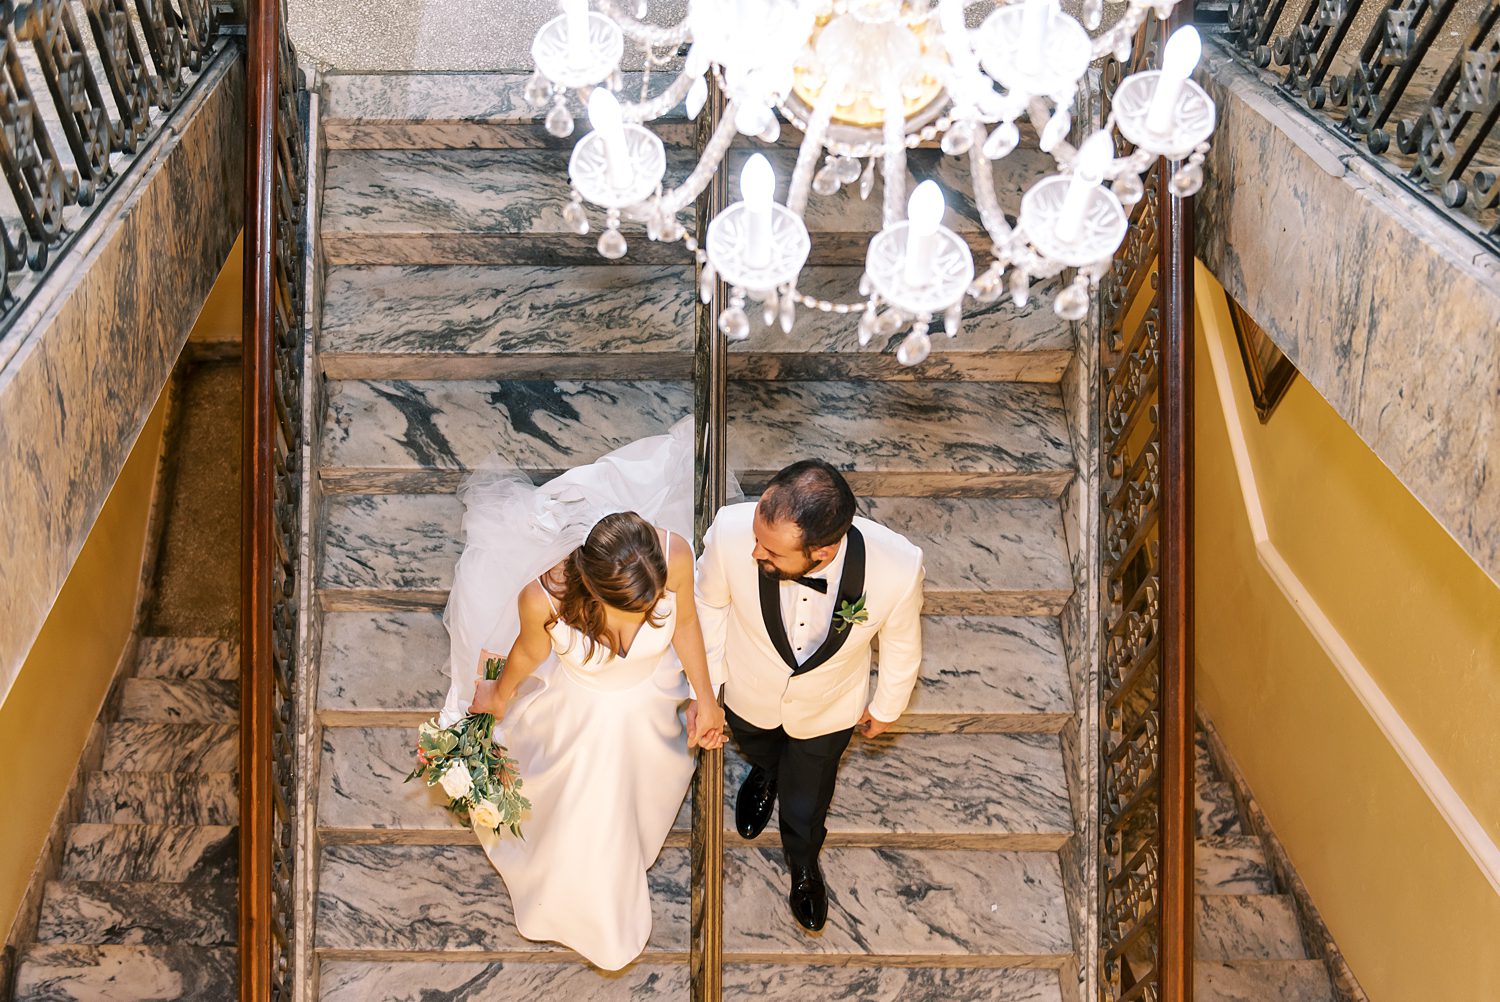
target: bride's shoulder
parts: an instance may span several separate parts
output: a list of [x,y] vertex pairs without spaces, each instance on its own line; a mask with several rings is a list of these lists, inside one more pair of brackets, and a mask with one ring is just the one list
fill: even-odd
[[522,588],[518,597],[519,610],[523,618],[545,621],[551,614],[560,587],[551,583],[556,579],[560,584],[560,574],[556,575],[550,571],[540,579],[533,579]]
[[667,566],[667,588],[672,591],[692,590],[694,569],[694,555],[690,544],[681,536],[672,532],[667,532],[666,562]]

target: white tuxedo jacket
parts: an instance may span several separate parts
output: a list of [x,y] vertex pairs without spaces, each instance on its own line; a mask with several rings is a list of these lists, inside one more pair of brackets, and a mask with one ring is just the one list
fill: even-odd
[[783,727],[790,737],[808,738],[853,727],[864,713],[869,687],[872,640],[880,638],[879,671],[875,694],[867,709],[880,721],[894,721],[905,711],[918,676],[921,658],[921,610],[924,575],[921,550],[899,534],[865,518],[856,517],[847,545],[838,598],[852,602],[865,594],[868,621],[840,632],[831,626],[825,643],[801,665],[797,665],[782,623],[778,582],[763,577],[752,554],[754,502],[721,508],[706,536],[697,567],[695,591],[713,685],[725,685],[725,702],[736,714],[760,728]]

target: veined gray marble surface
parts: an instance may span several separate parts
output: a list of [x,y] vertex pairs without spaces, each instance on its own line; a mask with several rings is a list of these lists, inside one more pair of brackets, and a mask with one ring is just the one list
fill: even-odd
[[1324,964],[1316,960],[1236,960],[1228,962],[1197,961],[1194,970],[1194,997],[1197,1002],[1263,1002],[1268,999],[1284,1002],[1336,1002]]
[[1231,961],[1239,959],[1300,960],[1306,957],[1294,911],[1289,897],[1269,894],[1243,895],[1201,895],[1197,898],[1196,917],[1195,958],[1207,961]]
[[70,827],[61,872],[63,879],[97,881],[234,882],[238,870],[237,831],[233,826],[76,824]]
[[51,945],[29,948],[17,979],[16,1002],[173,1002],[184,999],[205,1000],[231,999],[237,990],[237,955],[231,947],[204,948],[176,945],[140,946],[132,945]]
[[237,769],[239,762],[239,729],[237,724],[185,724],[121,720],[109,725],[109,738],[105,750],[103,769],[130,772],[229,772]]
[[1196,843],[1194,856],[1197,894],[1236,894],[1243,895],[1275,893],[1274,881],[1265,860],[1263,850],[1258,839],[1252,836],[1230,836],[1201,837]]
[[238,821],[238,790],[234,774],[227,772],[192,773],[146,773],[123,771],[105,771],[93,775],[88,783],[81,820],[85,822],[119,824],[232,825]]
[[207,679],[237,679],[239,675],[239,658],[238,645],[234,641],[212,638],[180,637],[142,637],[136,653],[136,676],[140,678]]
[[237,885],[225,882],[178,884],[152,882],[54,881],[48,884],[37,934],[37,942],[82,945],[115,944],[215,946],[234,944]]
[[137,677],[125,680],[120,699],[119,718],[123,720],[170,722],[234,723],[239,721],[239,680],[223,679],[166,679]]
[[1204,74],[1221,116],[1198,205],[1197,252],[1227,290],[1261,325],[1305,377],[1489,576],[1500,584],[1500,385],[1500,259],[1372,167],[1212,43],[1205,47]]
[[1243,834],[1237,805],[1230,784],[1220,781],[1199,782],[1195,786],[1196,812],[1199,837],[1226,836]]

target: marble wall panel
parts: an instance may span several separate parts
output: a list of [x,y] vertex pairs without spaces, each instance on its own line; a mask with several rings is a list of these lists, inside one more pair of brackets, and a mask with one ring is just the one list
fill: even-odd
[[0,480],[6,500],[4,519],[0,519],[0,623],[0,698],[7,692],[134,442],[149,415],[242,223],[244,67],[235,48],[218,55],[177,113],[176,122],[131,169],[93,224],[98,230],[48,277],[32,306],[20,315],[9,336],[16,348],[0,372]]
[[1500,259],[1431,207],[1379,172],[1359,154],[1215,45],[1208,44],[1201,75],[1218,105],[1220,120],[1207,166],[1207,185],[1197,199],[1197,254],[1323,396],[1415,496],[1493,579],[1500,583],[1500,306]]

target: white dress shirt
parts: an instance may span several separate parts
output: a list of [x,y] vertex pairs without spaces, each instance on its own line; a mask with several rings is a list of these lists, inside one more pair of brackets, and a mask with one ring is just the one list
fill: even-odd
[[793,580],[784,580],[778,585],[783,625],[797,663],[802,665],[818,650],[827,638],[836,604],[847,550],[848,540],[847,534],[840,542],[838,550],[827,566],[803,576],[812,579],[821,579],[829,581],[827,592],[822,594]]

